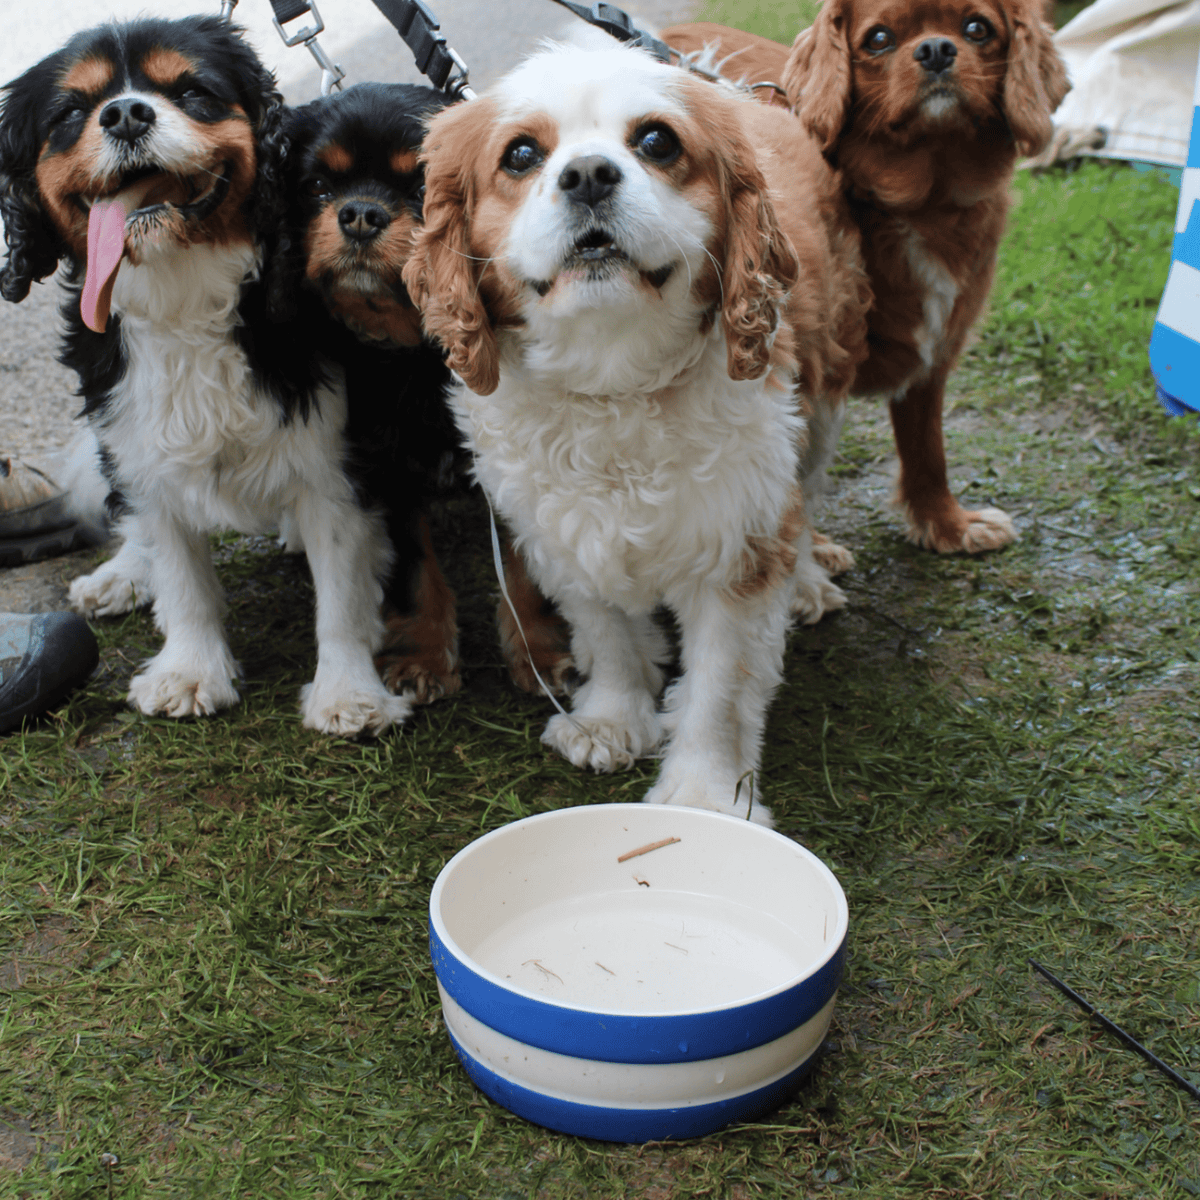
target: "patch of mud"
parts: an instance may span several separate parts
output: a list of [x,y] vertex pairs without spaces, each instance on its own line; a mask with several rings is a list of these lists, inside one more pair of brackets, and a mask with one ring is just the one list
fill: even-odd
[[6,952],[0,962],[0,992],[13,992],[31,984],[44,985],[60,980],[72,973],[86,959],[86,942],[82,934],[65,918],[52,917],[44,921],[32,932],[26,935],[18,945]]

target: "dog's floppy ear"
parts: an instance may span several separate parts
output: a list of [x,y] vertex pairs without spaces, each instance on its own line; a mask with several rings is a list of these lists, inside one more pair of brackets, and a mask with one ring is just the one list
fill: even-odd
[[38,139],[38,99],[45,94],[45,81],[52,77],[52,60],[46,60],[9,85],[9,94],[0,119],[0,207],[8,250],[7,263],[0,272],[0,294],[8,301],[19,302],[27,296],[32,282],[52,274],[68,249],[41,205],[35,174],[40,147]]
[[1004,91],[1005,116],[1019,152],[1026,156],[1035,155],[1043,149],[1053,135],[1052,115],[1070,88],[1065,67],[1054,46],[1051,35],[1035,0],[1024,0],[1014,6],[1010,18],[1012,26]]
[[737,113],[737,108],[707,84],[690,80],[689,106],[704,130],[711,150],[724,210],[724,244],[721,259],[721,321],[726,337],[728,375],[734,380],[759,378],[770,366],[781,302],[799,278],[799,263],[791,241],[780,226],[764,178]]
[[267,314],[273,321],[282,322],[292,319],[297,311],[297,301],[304,282],[305,264],[304,230],[302,225],[299,169],[302,151],[312,133],[316,119],[313,103],[300,107],[284,107],[281,111],[279,134],[272,136],[283,153],[278,156],[278,169],[281,200],[281,210],[274,235],[266,231],[263,277],[266,287]]
[[499,384],[499,347],[480,292],[481,277],[487,264],[472,253],[468,230],[475,201],[474,166],[494,115],[491,101],[482,99],[448,108],[430,122],[422,154],[425,170],[424,226],[417,233],[414,251],[401,276],[412,300],[423,313],[425,330],[443,346],[448,366],[460,376],[471,390],[484,396],[494,391]]
[[723,275],[723,300],[721,316],[727,339],[727,367],[730,378],[738,380],[760,377],[770,364],[773,340],[778,324],[780,303],[799,277],[799,263],[791,242],[780,227],[766,189],[765,181],[755,165],[748,171],[740,170],[732,180],[729,196],[729,221]]
[[848,0],[825,0],[813,25],[798,34],[785,65],[781,81],[798,117],[827,153],[832,149],[840,136],[847,119],[851,100],[851,52],[848,39],[850,14]]
[[269,246],[281,232],[287,209],[284,167],[289,151],[289,140],[285,123],[286,109],[273,74],[262,65],[249,47],[239,37],[235,39],[244,57],[242,72],[249,85],[247,109],[255,135],[257,159],[252,201],[252,226],[256,235]]

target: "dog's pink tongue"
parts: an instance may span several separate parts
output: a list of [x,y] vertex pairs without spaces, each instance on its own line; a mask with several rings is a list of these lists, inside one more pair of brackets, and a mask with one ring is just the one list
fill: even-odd
[[125,197],[119,196],[94,201],[89,213],[86,274],[81,296],[81,313],[84,323],[95,332],[104,332],[110,311],[112,292],[118,270],[125,252],[125,225],[130,205]]

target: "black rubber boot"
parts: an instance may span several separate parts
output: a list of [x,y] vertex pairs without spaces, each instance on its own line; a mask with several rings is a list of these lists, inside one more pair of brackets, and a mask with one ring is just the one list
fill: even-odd
[[97,665],[99,656],[96,639],[82,616],[72,613],[57,612],[44,614],[22,614],[0,613],[0,734],[17,727],[25,718],[42,714],[56,704],[70,691],[85,681]]

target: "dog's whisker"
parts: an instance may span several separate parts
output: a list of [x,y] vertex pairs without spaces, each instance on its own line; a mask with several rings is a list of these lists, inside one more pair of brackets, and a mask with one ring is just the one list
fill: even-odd
[[724,285],[722,264],[716,258],[706,247],[703,247],[704,253],[711,261],[714,267],[720,295],[719,307],[723,309],[725,305]]
[[691,268],[686,252],[680,242],[671,234],[667,232],[666,236],[675,246],[679,252],[687,272],[688,286],[689,293],[693,285],[693,280]]

